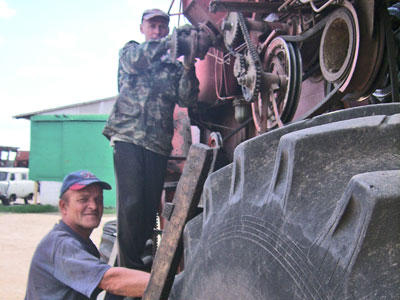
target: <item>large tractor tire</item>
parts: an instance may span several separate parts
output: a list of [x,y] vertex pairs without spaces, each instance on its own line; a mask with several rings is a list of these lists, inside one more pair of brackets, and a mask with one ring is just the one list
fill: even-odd
[[184,253],[185,269],[175,279],[170,296],[172,300],[189,299],[193,300],[266,299],[275,300],[300,299],[304,300],[319,299],[400,299],[400,104],[382,104],[340,111],[295,123],[244,142],[236,148],[233,163],[211,174],[205,183],[202,198],[203,213],[191,220],[186,226],[184,232]]
[[106,263],[108,263],[110,258],[114,243],[116,239],[117,235],[117,220],[113,220],[106,222],[103,227],[103,231],[101,239],[101,241],[99,249],[100,256],[100,260]]

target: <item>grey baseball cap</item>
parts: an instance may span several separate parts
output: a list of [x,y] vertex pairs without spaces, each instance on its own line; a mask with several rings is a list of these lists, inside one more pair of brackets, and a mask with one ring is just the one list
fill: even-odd
[[170,19],[168,14],[159,9],[147,9],[149,10],[145,10],[142,16],[142,21],[145,20],[149,20],[155,17],[160,17],[164,18],[168,23]]

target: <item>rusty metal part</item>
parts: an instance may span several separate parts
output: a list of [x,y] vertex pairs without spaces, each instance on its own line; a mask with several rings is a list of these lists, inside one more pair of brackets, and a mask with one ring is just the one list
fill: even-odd
[[[196,56],[201,56],[199,55],[198,44],[199,40],[197,31],[193,30],[192,30],[190,34],[191,41],[190,48],[190,52],[189,54],[184,56],[183,64],[186,68],[190,67],[190,65],[194,64]],[[208,51],[208,47],[207,49],[206,53]],[[204,56],[201,57],[204,58]]]
[[252,104],[253,118],[257,133],[260,134],[276,126],[283,126],[283,124],[291,120],[296,110],[300,93],[302,78],[301,56],[296,46],[288,43],[279,36],[271,41],[265,52],[263,63],[263,71],[262,90],[257,101]]
[[242,35],[239,23],[238,14],[234,12],[230,12],[223,21],[221,25],[221,28],[223,32],[224,42],[227,48],[234,48],[236,47],[243,42],[243,35]]
[[[221,24],[221,28],[224,33],[224,38],[225,44],[228,49],[234,48],[244,42],[244,38],[241,29],[239,21],[239,13],[235,12],[229,12]],[[262,20],[256,20],[252,18],[243,18],[247,28],[247,31],[254,33],[255,32],[265,35],[269,35],[273,31],[280,32],[280,34],[285,34],[290,31],[290,26],[286,23],[266,21]]]
[[258,95],[260,90],[261,72],[259,67],[258,69],[252,58],[248,50],[245,55],[238,55],[234,65],[235,75],[240,86],[241,86],[244,99],[248,102],[252,102]]
[[309,29],[298,35],[282,35],[281,37],[288,42],[298,43],[303,42],[311,38],[320,33],[321,30],[323,30],[327,22],[329,21],[330,17],[328,16],[322,19],[315,25]]
[[277,127],[283,127],[283,123],[280,117],[280,115],[277,105],[276,100],[274,97],[271,99],[273,110],[273,111],[277,125],[279,126]]
[[[248,27],[250,31],[256,31],[265,34],[265,33],[269,34],[273,28],[276,29],[280,28],[278,29],[288,28],[287,24],[286,26],[280,23],[269,22],[260,20],[255,20],[251,18],[250,18],[246,20],[247,24]],[[273,25],[277,24],[276,25],[276,26]]]
[[260,89],[261,73],[261,65],[259,57],[256,49],[254,45],[251,40],[247,25],[243,16],[241,13],[238,13],[238,17],[240,28],[244,38],[247,48],[247,52],[244,57],[246,64],[246,69],[245,76],[238,78],[238,83],[241,85],[243,94],[245,100],[249,102],[255,101],[258,97]]
[[265,102],[269,100],[264,100],[265,97],[262,97],[262,93],[260,97],[256,102],[251,103],[253,120],[255,127],[257,135],[259,135],[267,131],[268,127],[268,118],[271,114],[271,112],[268,106]]
[[[309,2],[312,8],[315,13],[320,13],[324,10],[329,6],[333,4],[338,1],[334,0],[329,0],[325,2],[322,6],[318,7],[315,4],[313,0],[310,0]],[[305,1],[300,0],[303,2]]]
[[218,28],[217,24],[213,21],[209,15],[210,14],[199,5],[198,1],[192,0],[189,4],[184,10],[183,14],[189,21],[192,25],[197,26],[209,22],[213,24],[215,28],[219,29]]
[[239,123],[244,123],[250,116],[251,118],[251,109],[250,104],[241,97],[239,98],[235,98],[232,105],[233,105],[235,112],[235,120]]
[[218,43],[218,39],[215,35],[211,33],[211,29],[207,26],[200,25],[199,28],[198,34],[196,36],[197,41],[196,44],[197,52],[195,56],[203,60],[208,51],[210,47],[216,46],[216,43]]
[[172,215],[173,211],[175,207],[175,205],[174,204],[170,202],[165,202],[163,208],[162,213],[162,217],[168,221],[169,221]]
[[204,54],[203,57],[206,54],[210,46],[210,45],[215,48],[221,47],[220,46],[222,38],[222,34],[220,34],[220,31],[215,28],[214,27],[214,23],[209,22],[205,22],[198,25],[199,29],[200,29],[199,34],[199,46],[202,50]]
[[184,10],[183,14],[189,21],[193,25],[198,27],[208,34],[212,42],[213,47],[220,49],[224,49],[223,40],[223,36],[222,32],[216,22],[214,22],[207,11],[203,9],[201,5],[196,0],[192,0],[189,4]]
[[[377,83],[376,79],[379,75],[383,54],[383,30],[382,21],[377,21],[373,36],[369,35],[367,23],[368,13],[364,9],[357,10],[349,1],[344,1],[343,6],[335,10],[327,17],[322,20],[326,23],[321,39],[320,48],[320,65],[323,76],[329,82],[339,85],[339,89],[342,94],[346,94],[346,100],[356,99],[364,97],[372,93]],[[326,97],[322,102],[331,103]],[[287,40],[294,40],[289,37]],[[319,22],[317,26],[321,26]]]
[[222,148],[223,144],[223,142],[222,135],[218,132],[212,132],[209,136],[207,144],[210,148]]
[[296,1],[298,0],[285,0],[283,4],[280,5],[277,11],[279,12],[280,11],[286,8],[290,5],[291,5]]
[[205,56],[209,48],[213,45],[212,40],[209,34],[201,28],[192,29],[189,33],[179,33],[178,29],[174,28],[170,41],[171,55],[172,59],[176,59],[184,54],[184,64],[188,65],[193,63],[196,58],[204,59]]
[[342,82],[343,80],[349,73],[350,68],[353,62],[356,46],[356,33],[353,19],[349,10],[345,8],[339,8],[332,13],[329,20],[324,28],[320,45],[320,53],[319,57],[321,70],[324,77],[328,82],[337,83]]
[[246,74],[246,66],[244,58],[242,54],[236,54],[236,58],[234,64],[233,72],[235,77],[238,78]]

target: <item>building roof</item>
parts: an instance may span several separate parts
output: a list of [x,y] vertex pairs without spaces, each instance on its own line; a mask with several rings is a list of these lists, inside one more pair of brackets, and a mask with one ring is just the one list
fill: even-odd
[[29,119],[33,116],[37,115],[60,114],[80,114],[84,113],[89,114],[109,114],[114,103],[116,98],[116,96],[111,97],[90,101],[72,104],[43,110],[27,113],[16,115],[12,117],[18,119]]
[[20,172],[29,172],[29,168],[19,167],[0,167],[0,172],[15,172],[13,173]]

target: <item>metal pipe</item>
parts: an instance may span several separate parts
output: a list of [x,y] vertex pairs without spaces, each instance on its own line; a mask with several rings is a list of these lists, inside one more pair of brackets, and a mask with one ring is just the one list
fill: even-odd
[[[238,12],[246,12],[269,13],[276,13],[280,6],[285,2],[246,2],[224,1],[212,0],[209,5],[209,10],[214,13],[219,12],[229,12],[233,11]],[[307,7],[291,6],[284,10],[286,12],[296,13],[304,11],[308,11],[311,10]]]
[[320,12],[336,0],[330,0],[328,1],[323,5],[319,8],[316,7],[313,0],[311,0],[311,3],[310,4],[312,8],[314,11],[314,12],[318,13]]

